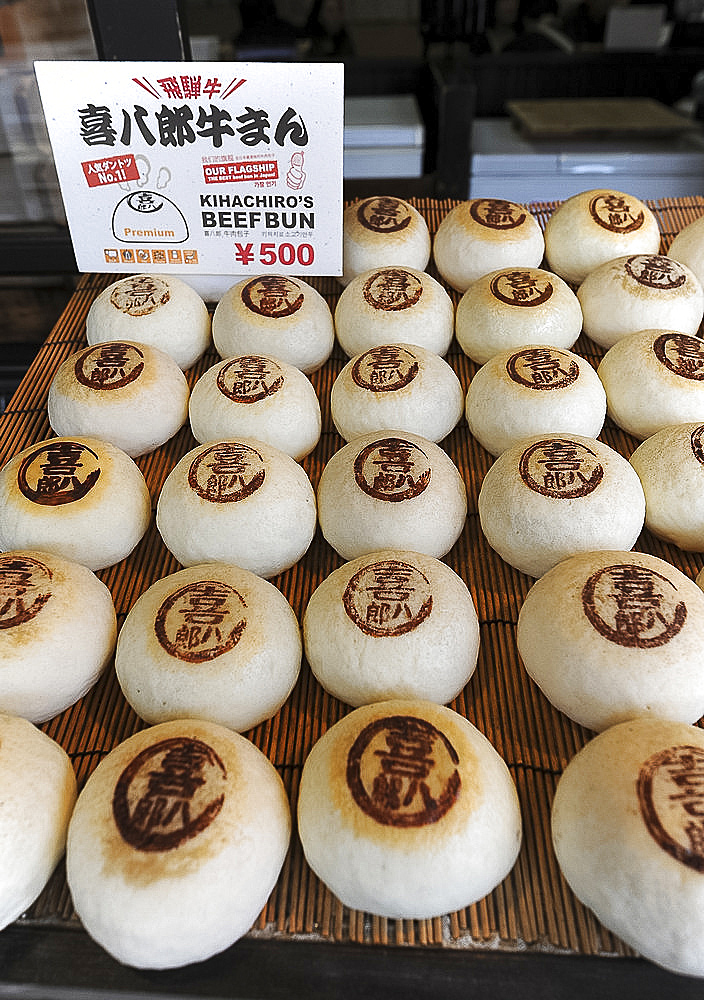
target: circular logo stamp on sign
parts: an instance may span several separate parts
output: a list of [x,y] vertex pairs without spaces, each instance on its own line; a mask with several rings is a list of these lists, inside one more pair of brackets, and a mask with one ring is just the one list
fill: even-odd
[[102,391],[120,389],[136,381],[144,370],[144,353],[137,347],[128,343],[110,342],[90,348],[80,354],[75,363],[74,370],[77,381],[90,389]]
[[687,379],[698,381],[704,380],[704,342],[697,337],[676,333],[664,333],[654,341],[653,349],[658,361],[674,374]]
[[348,753],[346,773],[347,783],[355,802],[363,812],[382,825],[404,828],[423,827],[438,821],[455,805],[461,786],[461,779],[457,767],[459,760],[458,754],[446,736],[426,720],[409,716],[390,716],[376,720],[362,730]]
[[303,306],[305,295],[299,284],[289,277],[278,275],[265,275],[253,279],[244,286],[241,291],[241,299],[246,308],[259,315],[272,319],[279,319],[289,317],[298,311]]
[[343,594],[343,605],[349,618],[365,634],[376,637],[393,637],[405,634],[417,628],[431,613],[433,602],[431,586],[426,576],[414,566],[399,560],[390,559],[373,563],[363,568],[351,577]]
[[393,234],[404,230],[410,225],[412,218],[409,206],[397,198],[384,196],[367,199],[359,204],[357,211],[357,219],[363,227],[373,232],[383,234]]
[[154,312],[170,300],[170,293],[168,284],[157,276],[151,275],[136,275],[118,283],[110,296],[110,302],[118,310],[134,317],[140,317],[148,315]]
[[263,457],[253,447],[237,442],[219,442],[202,451],[191,463],[188,474],[188,481],[191,489],[204,499],[216,503],[236,502],[245,499],[253,494],[263,485],[266,475]]
[[33,451],[23,459],[18,472],[18,486],[22,494],[31,502],[44,506],[58,506],[79,501],[85,497],[96,484],[101,474],[99,458],[90,448],[79,442],[57,439],[47,443]]
[[234,402],[247,404],[258,402],[273,395],[283,387],[285,380],[283,372],[279,365],[272,359],[260,356],[242,356],[228,361],[218,372],[216,380],[217,387],[222,394]]
[[421,281],[417,276],[402,268],[390,268],[377,271],[366,280],[363,287],[363,296],[367,303],[376,310],[387,312],[399,311],[411,308],[419,301],[423,293],[423,286]]
[[704,749],[696,746],[676,745],[654,754],[640,768],[637,783],[637,793],[641,814],[648,831],[660,848],[676,860],[697,872],[704,873]]
[[155,633],[160,644],[171,656],[189,663],[201,663],[212,660],[234,648],[241,638],[247,625],[245,600],[234,588],[221,581],[201,580],[187,585],[170,594],[164,601],[158,611],[155,621]]
[[625,263],[625,271],[639,284],[657,290],[672,291],[682,286],[686,281],[687,276],[681,265],[673,259],[663,255],[635,255],[627,259]]
[[52,576],[50,569],[43,563],[26,555],[0,555],[0,629],[12,628],[30,621],[38,615],[52,596],[51,588]]
[[510,201],[498,199],[477,199],[470,202],[470,214],[473,220],[483,227],[498,230],[508,230],[520,227],[526,221],[527,215],[524,207]]
[[502,272],[494,276],[490,283],[490,293],[499,301],[511,306],[528,307],[534,307],[542,305],[552,297],[554,290],[553,283],[547,274],[533,270],[510,269]]
[[419,364],[414,354],[409,350],[393,345],[373,348],[361,355],[353,364],[351,371],[352,380],[360,388],[374,392],[392,392],[404,388],[415,379],[419,371]]
[[122,838],[135,849],[146,852],[162,852],[175,849],[202,833],[212,823],[224,805],[227,774],[224,764],[212,748],[201,740],[188,737],[176,737],[156,743],[138,754],[120,775],[113,793],[113,816]]
[[644,212],[640,209],[634,210],[627,196],[614,192],[608,192],[594,197],[589,203],[589,212],[594,222],[602,228],[614,233],[623,234],[632,232],[641,228],[645,220]]
[[431,479],[431,468],[426,455],[416,444],[400,438],[391,437],[378,440],[368,445],[359,452],[354,463],[355,480],[360,488],[368,495],[376,499],[393,502],[398,502],[417,497],[427,488]]
[[579,378],[579,366],[574,358],[554,348],[545,347],[522,350],[511,355],[506,364],[507,373],[513,382],[533,390],[544,390],[563,389],[573,384]]
[[634,564],[618,564],[603,568],[589,577],[582,590],[582,605],[587,618],[596,631],[606,639],[621,646],[642,649],[655,648],[666,644],[681,631],[687,617],[686,603],[678,599],[677,587],[665,577],[650,568]]
[[550,438],[533,443],[522,454],[519,465],[519,473],[524,484],[530,489],[540,494],[558,499],[571,499],[591,494],[603,480],[604,470],[596,454],[588,447],[578,442],[561,438]]
[[692,452],[695,458],[700,464],[704,465],[704,424],[701,424],[694,429],[690,437],[690,441]]

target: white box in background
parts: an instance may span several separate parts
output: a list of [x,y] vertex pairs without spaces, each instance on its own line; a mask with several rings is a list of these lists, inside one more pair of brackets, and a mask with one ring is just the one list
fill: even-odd
[[343,171],[346,178],[418,177],[422,175],[425,144],[425,129],[416,98],[412,95],[390,95],[375,97],[345,97],[345,115],[343,141]]
[[485,118],[475,120],[472,132],[472,158],[468,197],[501,197],[521,203],[561,200],[585,190],[602,187],[613,188],[643,199],[656,199],[704,194],[704,135],[699,131],[684,132],[678,135],[659,138],[631,138],[627,141],[612,138],[593,141],[571,139],[562,143],[543,140],[533,141],[526,139],[515,130],[508,118]]

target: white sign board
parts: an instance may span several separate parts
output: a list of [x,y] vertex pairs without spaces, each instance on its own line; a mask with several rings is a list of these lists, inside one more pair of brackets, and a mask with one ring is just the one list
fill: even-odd
[[188,276],[282,273],[339,275],[342,270],[342,179],[344,87],[342,64],[224,63],[130,63],[41,61],[34,65],[79,271],[166,273]]

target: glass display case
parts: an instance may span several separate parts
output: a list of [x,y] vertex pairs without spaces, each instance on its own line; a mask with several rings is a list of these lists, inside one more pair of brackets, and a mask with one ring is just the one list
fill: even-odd
[[[426,921],[393,921],[345,911],[313,877],[297,845],[268,909],[250,933],[225,952],[197,966],[157,972],[122,966],[85,935],[74,914],[62,871],[31,913],[0,933],[0,995],[37,998],[229,997],[244,1000],[299,1000],[304,997],[464,1000],[468,997],[591,1000],[693,1000],[702,996],[702,981],[668,973],[630,952],[581,908],[576,912],[550,853],[546,804],[565,760],[588,736],[560,718],[521,673],[513,639],[518,608],[529,581],[505,568],[481,536],[476,506],[479,485],[490,461],[462,424],[445,445],[469,483],[470,509],[462,541],[453,558],[473,585],[482,625],[483,661],[473,685],[456,704],[503,746],[518,784],[526,818],[526,848],[506,890],[462,913]],[[473,36],[487,12],[461,3],[435,4],[391,3],[381,20],[378,3],[358,4],[365,17],[348,24],[353,0],[305,5],[305,16],[293,1],[275,6],[276,20],[259,17],[262,32],[242,35],[269,6],[263,2],[148,0],[20,0],[0,4],[0,153],[2,274],[11,284],[51,287],[56,280],[66,308],[56,308],[41,345],[31,345],[26,374],[8,412],[0,418],[0,459],[49,432],[46,413],[48,382],[58,363],[83,344],[87,311],[109,276],[77,274],[32,69],[34,59],[167,60],[261,58],[333,59],[345,62],[347,92],[358,95],[413,94],[423,121],[425,148],[422,172],[413,178],[363,178],[344,193],[390,193],[413,200],[424,211],[433,234],[449,207],[469,193],[472,124],[479,107],[494,108],[510,78],[526,97],[539,73],[540,55],[510,57],[501,69],[490,54],[474,52]],[[294,801],[303,760],[316,736],[347,710],[305,676],[284,716],[258,730],[256,740],[272,753]],[[46,725],[48,733],[68,743],[81,781],[118,738],[137,726],[110,677],[79,706]],[[173,569],[152,527],[147,545],[125,567],[105,572],[122,620],[149,577]],[[278,583],[300,612],[312,589],[334,565],[321,539],[306,563]],[[330,384],[346,362],[340,349],[315,378],[326,421],[321,444],[306,466],[314,483],[337,441],[328,405]],[[550,86],[573,86],[579,72],[598,87],[598,62],[561,53],[551,60]],[[155,498],[169,464],[190,442],[186,426],[172,450],[141,460]],[[663,235],[704,213],[702,197],[658,208]],[[450,357],[466,388],[476,369],[455,345]],[[341,291],[332,277],[318,280],[332,309]],[[213,352],[188,374],[192,383],[215,359]],[[701,55],[688,51],[687,73],[702,67]],[[547,202],[534,208],[543,225],[552,208]],[[596,365],[592,344],[580,346]],[[632,57],[633,80],[643,67]]]

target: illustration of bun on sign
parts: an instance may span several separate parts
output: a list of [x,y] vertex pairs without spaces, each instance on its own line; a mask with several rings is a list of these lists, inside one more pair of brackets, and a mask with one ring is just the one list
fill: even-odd
[[145,190],[131,192],[118,203],[113,214],[112,227],[114,237],[123,242],[143,242],[153,240],[160,243],[167,242],[180,243],[188,240],[189,232],[185,218],[176,204],[157,192]]

